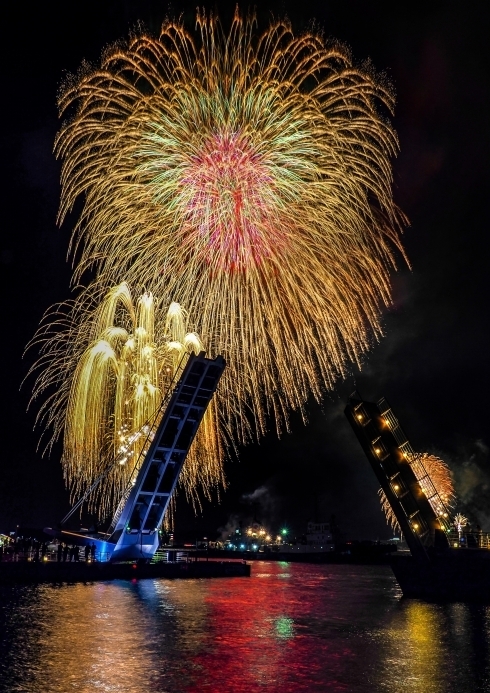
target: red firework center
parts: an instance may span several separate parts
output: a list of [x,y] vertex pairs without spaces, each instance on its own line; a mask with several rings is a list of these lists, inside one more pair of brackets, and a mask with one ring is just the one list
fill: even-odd
[[278,223],[277,205],[278,195],[274,179],[269,168],[246,135],[235,133],[214,133],[204,144],[199,152],[192,156],[181,182],[181,198],[184,203],[184,223],[182,228],[185,244],[200,256],[205,263],[223,271],[244,271],[280,254],[286,245],[287,237],[285,219]]

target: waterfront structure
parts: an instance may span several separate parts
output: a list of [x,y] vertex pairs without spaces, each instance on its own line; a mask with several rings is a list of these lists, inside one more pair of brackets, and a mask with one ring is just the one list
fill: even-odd
[[330,524],[326,522],[314,522],[310,521],[307,526],[306,542],[308,546],[326,545],[333,546],[334,542]]
[[[47,530],[61,538],[83,545],[95,543],[98,557],[110,561],[152,559],[159,545],[159,528],[162,522],[187,454],[206,410],[212,398],[225,367],[225,360],[220,355],[215,360],[206,358],[203,352],[198,355],[190,354],[185,367],[177,372],[174,380],[175,384],[169,391],[147,432],[149,447],[145,457],[139,460],[138,466],[120,502],[108,531],[105,535],[77,534],[65,531],[59,532]],[[159,414],[163,410],[163,414],[159,420]]]
[[437,544],[448,545],[445,534],[451,527],[449,510],[423,467],[421,456],[415,453],[392,410],[384,398],[377,403],[364,401],[356,391],[350,398],[345,413],[368,459],[398,522],[412,553],[423,560],[427,557],[426,548]]
[[490,536],[479,528],[474,532],[464,532],[461,522],[456,533],[448,509],[423,465],[423,456],[415,453],[391,408],[383,397],[376,403],[363,400],[358,392],[353,392],[344,411],[366,455],[396,518],[412,555],[394,556],[391,560],[392,568],[405,596],[439,599],[453,599],[490,601]]

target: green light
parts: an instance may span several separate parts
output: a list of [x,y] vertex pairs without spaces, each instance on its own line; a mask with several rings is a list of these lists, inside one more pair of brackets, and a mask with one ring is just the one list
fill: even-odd
[[289,532],[288,531],[286,528],[283,528],[281,531],[282,534],[285,535]]
[[283,616],[276,619],[275,624],[276,637],[280,639],[289,639],[294,637],[294,624],[293,619]]

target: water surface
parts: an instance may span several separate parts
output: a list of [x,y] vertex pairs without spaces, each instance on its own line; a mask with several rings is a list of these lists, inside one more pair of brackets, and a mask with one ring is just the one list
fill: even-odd
[[269,562],[252,564],[252,578],[168,581],[162,579],[58,586],[40,585],[0,589],[0,692],[5,693],[89,693],[196,692],[247,693],[283,693],[309,691],[407,693],[478,693],[490,690],[489,652],[490,630],[490,607],[460,604],[438,605],[404,599],[389,568],[382,566],[320,566]]

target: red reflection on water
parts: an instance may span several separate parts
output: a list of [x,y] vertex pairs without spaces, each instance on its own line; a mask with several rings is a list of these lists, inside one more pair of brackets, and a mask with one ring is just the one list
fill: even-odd
[[[207,640],[200,652],[192,657],[192,668],[200,670],[199,678],[184,689],[189,693],[196,693],[201,690],[240,693],[259,691],[349,691],[345,675],[352,652],[342,646],[342,640],[322,638],[322,623],[315,615],[325,613],[325,598],[335,604],[336,595],[333,590],[325,590],[325,574],[311,576],[307,599],[298,599],[298,592],[293,586],[297,566],[283,563],[257,563],[252,566],[254,576],[251,580],[242,579],[238,588],[235,580],[227,582],[225,590],[221,579],[209,583],[206,599],[208,629]],[[324,679],[328,670],[328,682]]]

